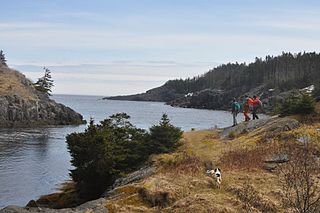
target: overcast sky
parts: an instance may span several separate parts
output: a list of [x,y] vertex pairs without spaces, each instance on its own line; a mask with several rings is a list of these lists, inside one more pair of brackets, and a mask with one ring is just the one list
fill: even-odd
[[54,93],[67,94],[112,95],[139,93],[160,85],[169,79],[190,77],[201,74],[222,63],[231,62],[252,62],[256,56],[279,55],[283,51],[297,52],[302,51],[320,51],[320,1],[272,0],[265,1],[251,0],[155,0],[49,0],[11,0],[1,2],[0,23],[0,47],[6,54],[9,66],[18,69],[28,77],[34,80],[43,74],[42,66],[50,67],[55,83]]

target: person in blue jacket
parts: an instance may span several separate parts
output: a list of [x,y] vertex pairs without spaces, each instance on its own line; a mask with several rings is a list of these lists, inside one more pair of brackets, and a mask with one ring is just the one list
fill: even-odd
[[233,126],[236,126],[238,124],[237,121],[237,116],[240,111],[241,108],[239,103],[237,102],[236,98],[234,98],[231,106],[231,112],[233,116]]

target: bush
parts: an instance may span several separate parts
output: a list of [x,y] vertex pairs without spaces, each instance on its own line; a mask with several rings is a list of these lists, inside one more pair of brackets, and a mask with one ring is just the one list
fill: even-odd
[[123,113],[112,115],[109,119],[102,121],[100,125],[94,125],[92,119],[87,129],[82,133],[73,133],[67,136],[68,148],[71,154],[72,159],[71,162],[75,169],[71,170],[71,176],[76,183],[77,181],[77,187],[81,197],[89,199],[95,198],[100,195],[107,186],[111,184],[118,177],[123,173],[128,172],[137,167],[141,161],[145,160],[145,156],[141,153],[143,140],[146,136],[145,131],[134,127],[126,120],[130,117]]
[[306,135],[299,144],[292,142],[287,142],[280,148],[279,152],[288,155],[290,160],[286,163],[280,165],[278,169],[279,170],[278,174],[283,193],[282,201],[283,207],[287,208],[291,210],[290,212],[303,213],[320,212],[320,179],[319,181],[320,165],[319,161],[313,152],[314,152],[311,146],[311,142],[308,136]]
[[291,94],[291,96],[285,100],[285,102],[281,105],[280,110],[280,114],[281,116],[285,116],[295,114],[310,114],[314,112],[315,110],[315,102],[313,97],[308,94],[304,93],[302,94]]
[[182,134],[180,130],[169,123],[169,119],[165,115],[158,126],[153,126],[150,130],[150,134],[144,130],[137,128],[127,120],[131,117],[124,113],[119,113],[114,115],[95,125],[92,119],[87,129],[81,133],[73,133],[67,136],[67,140],[68,148],[72,158],[71,162],[75,169],[71,170],[71,177],[77,184],[77,190],[81,198],[89,200],[99,197],[107,187],[111,185],[116,179],[133,171],[140,167],[148,158],[150,154],[159,153],[162,151],[173,151],[177,146]]
[[179,141],[182,136],[182,132],[180,128],[175,127],[171,125],[167,115],[165,114],[164,113],[159,124],[155,125],[150,128],[149,145],[149,150],[150,154],[153,153],[166,153],[174,151],[178,146],[179,148]]

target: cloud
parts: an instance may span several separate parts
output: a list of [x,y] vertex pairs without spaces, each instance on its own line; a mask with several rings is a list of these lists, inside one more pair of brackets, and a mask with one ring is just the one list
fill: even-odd
[[[168,63],[154,61],[150,62],[143,62],[139,63],[129,62],[123,64],[120,62],[112,62],[107,64],[63,65],[48,66],[51,71],[55,86],[53,90],[54,93],[65,94],[108,95],[118,95],[140,93],[144,92],[152,88],[160,86],[170,79],[183,78],[195,76],[206,72],[209,68],[208,64],[203,63],[193,64],[193,67],[186,64],[176,62],[167,64]],[[43,75],[42,66],[32,65],[15,65],[12,67],[22,72],[29,78],[34,81]]]

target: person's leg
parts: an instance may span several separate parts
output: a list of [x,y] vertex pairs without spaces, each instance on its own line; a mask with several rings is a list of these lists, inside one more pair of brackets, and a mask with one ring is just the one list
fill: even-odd
[[257,116],[257,109],[255,108],[254,107],[252,112],[253,116],[253,120],[258,119],[260,118]]
[[248,116],[248,112],[246,112],[244,113],[245,117],[245,121],[249,121],[250,119],[249,114]]
[[255,109],[253,107],[252,112],[252,120],[255,120]]
[[259,118],[257,114],[257,112],[255,113],[256,119],[260,119]]
[[233,126],[236,126],[237,124],[237,119],[236,121],[237,113],[235,112],[233,112]]

